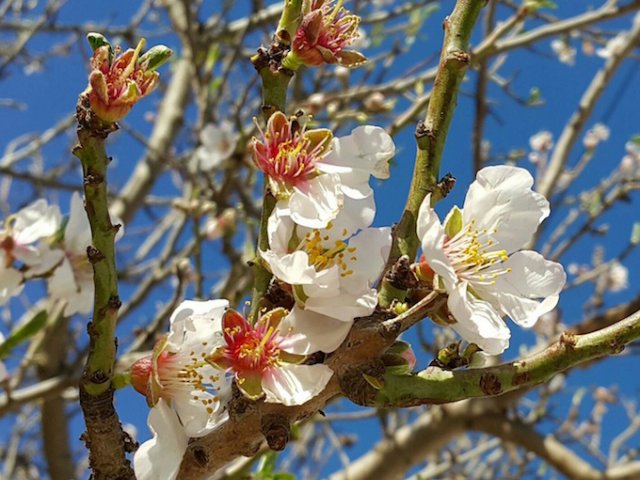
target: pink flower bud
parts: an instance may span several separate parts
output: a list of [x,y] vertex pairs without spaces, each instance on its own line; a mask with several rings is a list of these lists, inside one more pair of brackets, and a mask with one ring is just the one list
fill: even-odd
[[364,63],[367,59],[358,52],[344,48],[352,44],[358,37],[359,17],[351,14],[341,6],[342,1],[338,1],[334,6],[330,0],[327,4],[324,0],[314,0],[310,4],[294,37],[292,51],[285,60],[284,65],[295,70],[301,64],[312,66],[317,66],[325,63],[338,64],[348,67],[355,67]]

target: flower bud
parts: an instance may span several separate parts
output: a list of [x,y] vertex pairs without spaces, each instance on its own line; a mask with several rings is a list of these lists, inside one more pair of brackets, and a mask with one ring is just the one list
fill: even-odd
[[172,52],[166,47],[160,45],[154,47],[144,54],[139,56],[146,40],[141,39],[135,50],[130,48],[123,53],[119,53],[118,48],[114,50],[106,38],[99,34],[92,33],[88,35],[89,42],[94,50],[90,63],[92,70],[89,76],[89,85],[85,93],[88,97],[93,112],[104,122],[115,122],[123,118],[137,101],[150,93],[157,87],[159,75],[155,70],[168,59]]
[[344,49],[355,41],[359,37],[358,28],[360,17],[351,14],[341,6],[341,0],[334,5],[330,1],[325,4],[325,0],[311,0],[303,11],[303,18],[293,40],[292,50],[282,62],[285,67],[295,70],[301,65],[316,66],[327,63],[342,65],[346,67],[356,67],[366,62],[366,58],[360,52]]

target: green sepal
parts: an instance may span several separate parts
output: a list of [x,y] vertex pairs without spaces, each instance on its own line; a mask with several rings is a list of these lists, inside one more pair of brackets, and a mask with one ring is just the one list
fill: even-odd
[[368,384],[372,387],[377,390],[382,390],[384,387],[384,381],[381,379],[379,379],[370,375],[363,373],[363,377]]
[[110,56],[112,56],[113,48],[111,44],[104,35],[96,32],[91,32],[87,34],[87,39],[93,51],[94,51],[101,47],[105,45],[109,47]]
[[447,216],[445,220],[445,234],[450,238],[452,238],[459,233],[462,228],[462,211],[456,206],[454,206]]

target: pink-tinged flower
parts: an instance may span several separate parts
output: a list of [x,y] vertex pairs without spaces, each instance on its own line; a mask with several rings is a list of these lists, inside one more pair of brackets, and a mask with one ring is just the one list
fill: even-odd
[[348,67],[356,67],[366,62],[366,58],[359,52],[352,50],[345,50],[359,37],[358,26],[361,18],[352,14],[342,7],[342,0],[340,0],[334,5],[331,0],[307,0],[303,7],[303,18],[292,42],[292,50],[283,61],[283,65],[294,70],[301,64],[312,66],[317,66],[326,63],[332,64],[336,63]]
[[275,309],[262,316],[254,326],[233,310],[227,310],[223,318],[223,328],[225,345],[213,352],[207,359],[212,365],[232,372],[239,388],[248,398],[257,399],[264,395],[267,402],[289,405],[300,405],[308,401],[323,390],[334,372],[324,364],[306,365],[299,364],[304,360],[304,356],[295,354],[291,344],[295,341],[295,337],[279,330],[280,322],[287,313],[285,309]]
[[150,93],[157,87],[159,75],[155,70],[168,59],[172,51],[163,46],[156,46],[141,56],[141,51],[146,40],[141,39],[135,49],[129,49],[120,54],[117,47],[114,54],[112,46],[102,37],[94,50],[90,63],[92,71],[89,76],[89,85],[86,91],[93,111],[99,118],[106,122],[115,122],[123,118],[137,101]]
[[154,407],[162,399],[173,406],[187,435],[191,437],[202,436],[227,418],[222,405],[222,400],[229,392],[224,373],[208,364],[205,358],[223,343],[221,320],[229,302],[225,300],[213,300],[211,301],[185,301],[172,313],[170,335],[156,344],[152,355],[143,358],[134,363],[131,368],[131,378],[133,387],[146,397],[150,406]]
[[448,309],[457,322],[451,325],[465,340],[475,343],[490,355],[497,355],[507,348],[511,333],[501,318],[508,315],[516,324],[526,328],[533,326],[539,317],[555,307],[566,280],[565,272],[560,264],[546,260],[538,252],[520,249],[528,242],[540,223],[549,215],[549,204],[545,198],[532,190],[533,178],[525,169],[507,166],[497,166],[481,169],[467,192],[463,209],[453,208],[442,224],[430,204],[430,194],[426,197],[420,208],[417,224],[417,233],[421,240],[425,259],[435,274],[433,282],[434,288],[448,292]]
[[332,133],[325,129],[308,130],[295,119],[289,120],[282,112],[276,112],[268,121],[266,131],[262,133],[262,140],[254,139],[253,157],[256,166],[266,174],[270,190],[279,201],[275,209],[287,213],[296,224],[310,228],[324,228],[345,209],[361,211],[364,207],[373,212],[373,193],[369,185],[370,175],[382,179],[389,178],[388,163],[395,153],[395,146],[390,136],[381,127],[369,126],[358,127],[348,136],[332,139]]

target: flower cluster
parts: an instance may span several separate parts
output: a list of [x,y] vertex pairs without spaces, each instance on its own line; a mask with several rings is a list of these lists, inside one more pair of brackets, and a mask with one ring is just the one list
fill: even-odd
[[252,322],[230,308],[226,299],[204,302],[184,301],[171,317],[171,331],[168,337],[158,342],[152,355],[138,360],[131,368],[132,383],[152,407],[148,420],[155,437],[143,444],[136,455],[134,464],[138,478],[174,478],[188,438],[205,435],[227,418],[224,401],[228,397],[232,380],[246,398],[293,406],[305,403],[323,391],[334,372],[323,363],[308,364],[306,356],[318,352],[331,353],[344,341],[356,317],[370,315],[377,306],[377,292],[373,286],[382,272],[391,244],[390,228],[370,228],[375,212],[373,192],[369,184],[370,177],[388,178],[389,162],[395,151],[394,143],[382,128],[368,126],[358,127],[347,137],[335,138],[329,130],[305,128],[297,117],[290,119],[278,112],[271,117],[261,139],[254,139],[253,156],[256,166],[265,173],[268,187],[278,202],[268,222],[269,249],[259,252],[262,263],[273,273],[272,287],[284,292],[293,300],[261,310],[259,317]]
[[[93,303],[93,271],[87,257],[86,250],[91,243],[91,233],[81,197],[75,192],[71,198],[70,215],[65,219],[56,205],[50,205],[43,199],[38,200],[6,219],[0,231],[0,305],[6,302],[12,297],[20,293],[26,280],[33,278],[46,278],[50,300],[61,300],[65,302],[64,315],[69,316],[78,313],[85,314],[91,311]],[[123,234],[121,229],[117,238]]]

